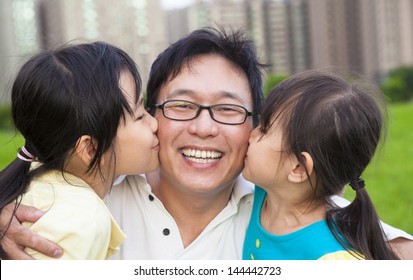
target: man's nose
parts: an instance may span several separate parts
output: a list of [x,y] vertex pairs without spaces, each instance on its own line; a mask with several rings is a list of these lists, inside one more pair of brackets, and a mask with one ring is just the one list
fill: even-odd
[[196,118],[190,121],[191,123],[189,126],[189,132],[192,134],[196,134],[202,137],[216,136],[218,134],[219,128],[218,130],[219,125],[215,120],[214,121],[210,112],[207,108],[202,108]]

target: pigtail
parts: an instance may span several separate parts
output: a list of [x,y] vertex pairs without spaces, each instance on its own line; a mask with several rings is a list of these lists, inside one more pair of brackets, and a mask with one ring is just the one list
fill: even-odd
[[356,192],[355,200],[346,207],[330,210],[327,214],[327,222],[335,237],[343,246],[347,250],[356,256],[360,257],[357,252],[363,255],[366,260],[392,260],[399,259],[398,257],[389,246],[385,239],[383,230],[381,226],[380,220],[373,204],[364,186],[364,180],[359,179],[349,184]]
[[3,212],[3,208],[7,205],[13,202],[16,204],[12,212],[11,219],[7,224],[5,228],[1,229],[0,236],[0,240],[3,238],[20,203],[19,199],[21,195],[25,193],[31,179],[30,173],[29,172],[31,163],[37,159],[30,150],[30,148],[25,148],[31,146],[27,144],[21,148],[17,154],[16,159],[12,162],[0,172],[0,213]]

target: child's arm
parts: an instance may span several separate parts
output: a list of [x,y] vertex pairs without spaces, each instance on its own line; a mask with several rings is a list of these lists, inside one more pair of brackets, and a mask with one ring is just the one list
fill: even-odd
[[[102,201],[90,190],[83,191],[84,188],[74,188],[75,192],[69,192],[61,193],[57,192],[50,205],[39,199],[35,202],[42,205],[42,209],[48,209],[44,215],[35,223],[29,225],[31,230],[44,237],[58,244],[63,249],[64,253],[59,259],[83,260],[94,259],[106,259],[107,254],[111,238],[111,217],[108,210]],[[34,250],[28,248],[24,250],[36,259],[51,259],[50,257]]]
[[[1,240],[1,244],[2,258],[7,259],[14,259],[19,260],[28,259],[32,259],[32,257],[25,252],[23,248],[27,247],[31,248],[48,256],[56,258],[60,257],[63,253],[62,249],[56,244],[37,234],[21,224],[23,222],[28,222],[33,223],[43,216],[44,212],[33,207],[22,205],[20,205],[17,210],[4,237]],[[12,215],[15,204],[9,204],[0,212],[0,227],[3,231],[7,227]]]
[[[63,249],[63,254],[58,260],[77,260],[100,259],[106,259],[106,254],[107,244],[105,244],[105,240],[110,233],[107,228],[111,226],[105,223],[105,227],[98,224],[103,220],[98,217],[98,221],[90,221],[89,219],[79,220],[71,220],[70,218],[61,215],[55,211],[52,211],[47,213],[39,220],[34,224],[30,226],[30,230],[60,245]],[[42,259],[51,260],[52,258],[44,254],[30,248],[26,248],[25,252],[32,256],[33,258],[38,260]],[[69,223],[61,223],[67,219]],[[61,221],[56,220],[61,218]]]

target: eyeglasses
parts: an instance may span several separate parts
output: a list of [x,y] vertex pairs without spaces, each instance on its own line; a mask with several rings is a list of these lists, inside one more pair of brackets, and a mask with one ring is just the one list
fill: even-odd
[[160,104],[155,104],[155,107],[162,110],[164,116],[169,119],[178,121],[182,121],[191,120],[197,118],[203,109],[207,109],[210,115],[213,120],[219,123],[231,125],[236,125],[244,123],[248,116],[252,116],[254,114],[242,106],[233,104],[218,104],[210,106],[204,106],[190,101],[180,100],[170,100]]

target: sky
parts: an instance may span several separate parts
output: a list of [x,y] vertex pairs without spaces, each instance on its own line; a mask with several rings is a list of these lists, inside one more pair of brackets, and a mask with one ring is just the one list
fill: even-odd
[[169,10],[172,9],[176,9],[184,7],[193,2],[193,0],[161,0],[161,3],[164,8]]

